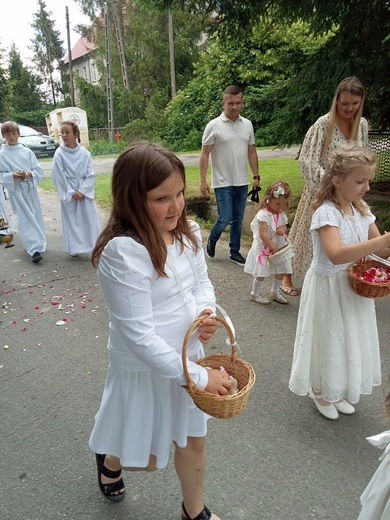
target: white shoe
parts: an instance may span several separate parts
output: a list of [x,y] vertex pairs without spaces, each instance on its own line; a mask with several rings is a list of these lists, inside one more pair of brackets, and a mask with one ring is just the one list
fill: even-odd
[[327,405],[321,405],[318,400],[317,397],[321,397],[319,396],[315,396],[312,390],[313,389],[309,389],[308,395],[313,401],[319,412],[325,417],[329,419],[334,420],[338,419],[339,415],[334,403],[330,403]]
[[288,304],[289,302],[283,295],[281,291],[280,290],[275,293],[271,291],[269,297],[270,299],[278,302],[282,304]]
[[346,415],[350,415],[354,413],[355,413],[355,409],[350,403],[343,399],[341,400],[333,403],[338,412],[339,412]]
[[271,303],[271,301],[260,294],[259,295],[255,295],[251,293],[250,296],[250,300],[259,304],[266,305],[272,304]]

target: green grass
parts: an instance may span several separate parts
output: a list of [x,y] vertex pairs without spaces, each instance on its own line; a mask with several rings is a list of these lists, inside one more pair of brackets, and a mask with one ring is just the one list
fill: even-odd
[[[290,205],[289,220],[292,221],[304,183],[297,160],[293,158],[277,158],[275,159],[265,159],[259,161],[259,166],[261,178],[261,184],[263,193],[268,185],[277,180],[282,180],[290,185],[293,195],[293,199]],[[368,193],[366,199],[377,219],[377,225],[381,232],[390,231],[390,222],[389,197],[383,198],[372,197]],[[108,210],[111,206],[111,174],[98,174],[95,178],[95,200],[102,209]],[[187,181],[186,194],[187,201],[202,199],[200,192],[199,169],[198,165],[186,166],[186,177]],[[55,190],[55,187],[50,177],[44,177],[40,182],[39,187],[45,190]],[[208,228],[211,223],[202,221],[198,223],[203,227]],[[213,193],[211,196],[211,202],[215,202]],[[208,173],[208,179],[210,183],[210,173]]]

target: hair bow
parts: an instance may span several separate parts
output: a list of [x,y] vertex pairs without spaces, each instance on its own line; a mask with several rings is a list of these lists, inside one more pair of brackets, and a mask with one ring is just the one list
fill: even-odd
[[279,185],[278,187],[274,189],[272,193],[274,198],[279,198],[280,195],[285,195],[285,191],[283,187]]

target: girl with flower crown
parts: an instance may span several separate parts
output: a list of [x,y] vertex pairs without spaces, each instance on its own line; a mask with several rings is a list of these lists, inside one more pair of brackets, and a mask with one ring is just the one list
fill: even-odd
[[[288,219],[285,211],[288,207],[291,197],[291,190],[287,183],[280,181],[276,181],[269,186],[260,202],[258,211],[250,225],[253,235],[253,242],[245,263],[244,271],[253,275],[252,289],[250,295],[250,300],[258,304],[267,305],[273,300],[285,305],[289,302],[280,291],[280,287],[283,276],[292,272],[291,255],[287,255],[283,261],[275,263],[269,261],[269,257],[288,244],[287,235],[287,227]],[[273,274],[273,284],[269,296],[263,296],[262,291],[263,280]]]

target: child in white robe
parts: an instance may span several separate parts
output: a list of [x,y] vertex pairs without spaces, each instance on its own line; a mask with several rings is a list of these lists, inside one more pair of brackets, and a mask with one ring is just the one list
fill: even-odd
[[2,124],[1,132],[6,141],[0,151],[0,183],[8,190],[12,211],[17,217],[19,235],[26,250],[31,257],[33,262],[37,263],[42,260],[42,253],[46,251],[47,242],[45,236],[43,216],[40,202],[37,190],[37,186],[44,174],[43,170],[32,151],[18,142],[20,133],[18,125],[14,122],[9,121]]
[[53,163],[52,178],[60,196],[64,250],[72,256],[78,256],[78,254],[91,252],[101,231],[100,221],[94,202],[94,188],[95,176],[90,152],[80,144],[80,132],[78,126],[71,121],[66,121],[61,124],[60,132],[62,143],[55,153]]

